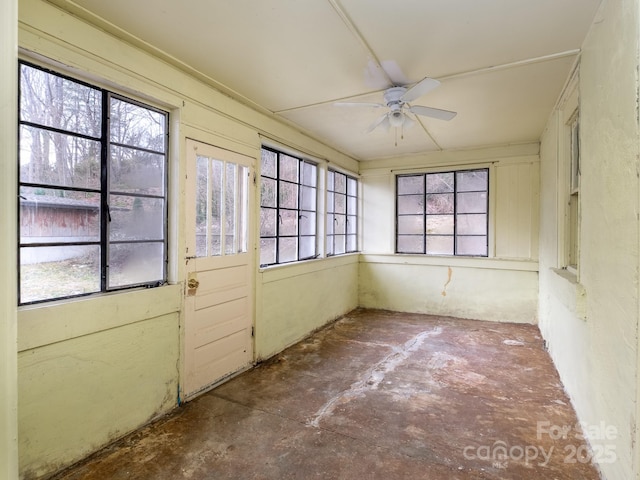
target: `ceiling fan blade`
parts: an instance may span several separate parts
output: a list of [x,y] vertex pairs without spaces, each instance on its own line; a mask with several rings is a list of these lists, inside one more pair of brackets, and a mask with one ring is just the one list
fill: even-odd
[[389,125],[388,113],[385,113],[385,114],[376,119],[365,131],[365,133],[370,133],[374,130],[379,126],[383,125],[384,126],[386,120],[387,129],[389,128],[390,124]]
[[440,81],[430,78],[431,77],[426,77],[412,87],[407,90],[401,98],[401,101],[408,103],[416,99],[440,85]]
[[390,79],[383,66],[379,65],[376,61],[370,59],[364,71],[365,83],[368,87],[375,89],[383,89],[392,86],[390,83]]
[[370,107],[375,108],[384,107],[385,105],[379,103],[363,102],[334,102],[333,104],[334,106],[349,107]]
[[394,86],[402,86],[413,83],[405,76],[400,67],[395,60],[385,60],[380,63],[383,70],[384,70]]
[[408,108],[412,113],[442,120],[448,121],[454,118],[457,114],[457,112],[439,109],[431,107],[421,106],[412,106]]

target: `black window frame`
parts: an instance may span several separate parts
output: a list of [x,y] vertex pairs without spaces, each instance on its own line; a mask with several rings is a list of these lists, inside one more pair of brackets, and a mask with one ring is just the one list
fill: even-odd
[[[31,242],[25,243],[21,241],[21,203],[25,197],[19,193],[17,216],[19,223],[17,245],[18,306],[31,305],[89,296],[143,287],[149,288],[167,284],[168,261],[168,193],[169,181],[168,177],[169,155],[169,112],[126,96],[40,65],[19,59],[18,74],[18,109],[17,113],[18,133],[18,147],[17,158],[18,166],[17,185],[20,193],[21,187],[58,190],[72,192],[96,194],[100,196],[99,209],[99,241],[63,242]],[[20,161],[21,129],[24,126],[100,143],[100,188],[70,186],[39,182],[22,182],[20,174]],[[22,119],[22,66],[28,67],[99,92],[101,104],[100,113],[100,136],[81,133]],[[99,282],[100,286],[98,290],[23,302],[21,296],[21,248],[50,247],[96,246],[100,248]],[[162,177],[162,195],[119,191],[109,188],[111,146],[163,156]],[[151,199],[162,201],[162,221],[161,238],[138,240],[118,240],[109,238],[109,224],[111,220],[110,196],[126,196],[134,198],[134,206],[136,200]],[[162,277],[152,281],[113,286],[108,285],[108,279],[110,245],[137,244],[149,244],[159,242],[162,246]],[[112,100],[130,104],[164,116],[164,135],[162,151],[111,140],[110,120]]]
[[[358,252],[358,243],[359,239],[358,232],[358,211],[359,181],[355,176],[351,175],[329,168],[327,174],[327,231],[326,235],[327,241],[327,256],[335,256]],[[344,196],[345,200],[345,212],[336,212],[337,196]],[[336,191],[336,176],[344,177],[344,192]],[[339,224],[342,217],[344,217],[344,234],[335,233],[335,227]],[[355,182],[355,193],[351,193],[349,187],[349,181]],[[354,205],[355,211],[350,211],[350,205]],[[338,237],[343,237],[340,243],[338,246]],[[350,237],[354,246],[350,249]],[[353,233],[349,233],[352,228]],[[337,246],[342,247],[338,250]]]
[[[263,231],[259,232],[261,250],[263,246],[263,240],[275,240],[275,262],[260,263],[260,268],[284,264],[288,264],[313,259],[319,257],[318,248],[318,176],[319,168],[317,163],[303,157],[266,146],[261,146],[261,152],[266,151],[276,155],[275,168],[275,176],[265,175],[261,159],[261,182],[260,215],[261,219],[263,211],[270,210],[275,210],[275,235],[263,235]],[[280,160],[282,155],[298,161],[297,176],[297,181],[283,179],[280,170]],[[281,206],[281,188],[284,184],[295,185],[297,190],[296,208]],[[295,212],[298,220],[295,235],[289,235],[281,233],[282,222],[282,215],[284,211]],[[296,258],[292,260],[281,260],[280,255],[281,240],[295,238],[297,242]],[[263,179],[274,181],[276,186],[275,191],[275,207],[263,205]],[[314,189],[315,210],[301,208],[303,187]],[[314,219],[313,226],[314,234],[300,234],[300,220],[305,214],[313,214]],[[304,184],[302,176],[305,163],[314,167],[315,171],[315,181],[313,186]],[[313,238],[313,252],[309,255],[301,255],[302,244],[301,239]]]
[[[397,174],[395,178],[395,254],[411,254],[435,256],[478,257],[485,258],[489,256],[489,224],[490,168],[476,168],[452,170],[445,170],[419,173]],[[453,190],[445,193],[453,195],[453,212],[445,214],[453,216],[453,234],[428,234],[427,229],[427,217],[444,214],[427,213],[427,195],[439,194],[434,192],[428,192],[427,185],[427,176],[440,174],[453,174]],[[458,222],[457,217],[460,213],[468,216],[468,212],[458,213],[458,193],[486,193],[486,199],[484,206],[484,212],[476,214],[486,214],[485,231],[484,235],[472,234],[458,234]],[[399,198],[403,196],[416,195],[418,194],[399,194],[399,179],[408,177],[423,177],[423,213],[400,214],[399,209]],[[486,172],[486,190],[465,190],[461,192],[458,189],[458,176],[470,172]],[[459,253],[458,239],[466,237],[485,237],[485,254],[475,254]],[[428,237],[438,237],[453,236],[453,253],[427,253],[427,247]],[[407,234],[399,233],[399,218],[403,216],[417,216],[422,214],[422,232],[418,234]],[[422,235],[422,251],[401,251],[398,246],[400,236],[417,236]]]

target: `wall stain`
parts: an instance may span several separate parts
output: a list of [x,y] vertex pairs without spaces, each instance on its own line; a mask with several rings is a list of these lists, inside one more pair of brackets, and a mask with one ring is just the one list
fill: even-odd
[[442,291],[441,294],[443,297],[447,295],[446,289],[450,282],[451,282],[452,276],[452,268],[450,267],[448,267],[448,277],[446,282],[445,283]]

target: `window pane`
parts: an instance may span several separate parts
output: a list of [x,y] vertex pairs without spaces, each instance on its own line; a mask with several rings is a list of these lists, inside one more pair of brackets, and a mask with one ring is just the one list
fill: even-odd
[[357,180],[353,178],[349,177],[347,179],[347,194],[350,196],[356,197],[357,195]]
[[164,155],[150,153],[124,147],[112,146],[109,166],[110,176],[110,188],[112,192],[135,193],[160,196],[164,195],[164,180],[165,176],[164,167],[165,159]]
[[327,212],[330,213],[334,213],[335,211],[335,194],[331,192],[327,192]]
[[316,189],[311,187],[301,186],[301,201],[300,210],[307,210],[316,211]]
[[317,184],[317,166],[308,162],[302,162],[302,177],[300,183],[307,186],[315,187]]
[[224,162],[219,160],[208,158],[210,164],[209,179],[210,198],[209,199],[209,223],[208,227],[209,235],[208,256],[218,256],[222,254],[222,225],[224,212],[223,211],[223,180]]
[[398,197],[397,204],[398,214],[424,214],[424,200],[425,200],[423,195],[407,195]]
[[458,192],[471,191],[484,191],[488,189],[488,170],[475,170],[473,171],[465,171],[457,172],[457,185],[456,187]]
[[406,216],[402,216],[398,217],[397,224],[397,230],[399,234],[420,234],[424,233],[424,217],[421,215],[410,215]]
[[109,244],[109,251],[108,287],[111,288],[148,283],[163,280],[164,251],[164,247],[162,243],[142,243],[126,244]]
[[397,176],[397,190],[399,195],[410,194],[419,194],[424,193],[424,175],[417,175],[413,176]]
[[283,263],[290,262],[298,260],[298,241],[297,237],[288,237],[286,238],[281,238],[279,242],[279,263]]
[[347,233],[355,235],[357,232],[357,217],[353,216],[347,216]]
[[20,154],[19,173],[21,182],[35,183],[82,188],[100,189],[100,155],[101,149],[100,142],[57,133],[23,125],[20,128]]
[[46,243],[55,242],[72,243],[92,241],[97,243],[100,239],[100,194],[26,187],[20,187],[20,243]]
[[195,228],[196,252],[196,257],[203,257],[207,255],[207,230],[208,188],[208,166],[209,160],[207,157],[197,156],[196,161],[196,171],[195,204],[196,213],[195,216],[196,224]]
[[236,233],[238,236],[236,248],[235,252],[247,252],[248,246],[248,227],[249,189],[248,185],[249,177],[249,168],[244,166],[239,166],[239,177],[238,182],[236,218],[237,222]]
[[334,253],[334,236],[332,235],[327,235],[327,255],[333,255]]
[[353,252],[357,251],[357,236],[355,235],[347,235],[347,252]]
[[44,247],[24,247],[20,249],[20,303],[26,303],[97,292],[100,291],[100,247],[96,245],[80,246]]
[[454,191],[454,174],[451,172],[447,173],[427,174],[426,177],[426,189],[427,193],[445,193]]
[[276,169],[277,153],[266,149],[262,149],[261,156],[261,176],[265,176],[273,178],[276,178]]
[[427,254],[444,255],[453,255],[454,251],[453,236],[430,236],[428,235],[426,240],[427,244],[426,248]]
[[294,210],[280,210],[279,227],[279,235],[284,236],[293,236],[298,234],[298,212]]
[[335,228],[336,219],[334,214],[332,214],[327,216],[327,235],[331,235],[334,234]]
[[263,237],[276,236],[276,210],[272,209],[262,208],[260,211],[260,236]]
[[261,238],[260,241],[260,264],[265,265],[274,264],[276,261],[276,238]]
[[316,252],[315,247],[315,237],[304,236],[300,238],[300,259],[303,259],[315,257]]
[[261,178],[261,206],[268,207],[276,207],[276,180],[265,178]]
[[397,249],[398,253],[424,253],[424,239],[422,235],[399,235],[397,239]]
[[281,180],[285,180],[298,183],[299,181],[298,169],[300,161],[296,158],[284,154],[280,154],[279,159],[279,177]]
[[333,191],[334,189],[335,181],[335,177],[336,173],[333,171],[329,170],[327,174],[327,190],[329,191]]
[[457,236],[457,255],[470,255],[487,256],[487,236]]
[[340,194],[336,193],[335,196],[335,213],[339,213],[342,214],[346,213],[346,197],[344,194]]
[[337,234],[342,234],[346,233],[346,216],[344,215],[335,215],[334,228],[334,233]]
[[487,201],[486,192],[482,192],[478,193],[457,193],[457,213],[485,213],[487,209]]
[[340,193],[346,194],[346,176],[342,174],[336,172],[335,176],[334,191]]
[[450,214],[454,213],[454,194],[427,194],[427,214]]
[[284,182],[279,182],[279,206],[283,208],[290,208],[294,209],[298,208],[298,185],[290,183]]
[[429,215],[426,220],[427,234],[449,235],[453,235],[454,231],[454,215]]
[[161,153],[165,153],[166,116],[153,110],[116,98],[111,97],[110,112],[110,140],[115,143],[142,148]]
[[101,136],[101,124],[102,96],[99,90],[23,64],[20,68],[21,81],[20,86],[20,120],[27,121],[76,133],[83,134],[97,138]]
[[299,231],[300,235],[315,235],[316,231],[316,214],[311,212],[301,212],[299,220]]
[[335,238],[335,250],[333,254],[338,255],[346,253],[346,236],[344,235],[336,235]]
[[351,215],[356,215],[357,213],[357,198],[355,197],[347,197],[347,213]]
[[225,245],[224,250],[225,254],[230,254],[235,253],[237,248],[236,244],[237,240],[236,236],[237,226],[236,222],[237,208],[236,187],[238,183],[238,166],[233,163],[226,163],[226,170],[224,196],[224,212],[225,234]]
[[456,216],[456,225],[457,229],[456,231],[458,235],[485,235],[487,232],[487,218],[486,214],[463,214]]
[[159,240],[164,238],[164,200],[160,199],[117,195],[110,195],[110,212],[109,241],[134,240]]

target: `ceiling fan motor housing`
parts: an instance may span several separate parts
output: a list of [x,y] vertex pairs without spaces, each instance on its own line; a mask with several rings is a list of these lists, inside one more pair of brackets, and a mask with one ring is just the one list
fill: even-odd
[[393,106],[401,107],[404,102],[402,101],[402,97],[408,89],[404,87],[393,87],[386,90],[384,94],[384,99],[388,107],[393,110]]

